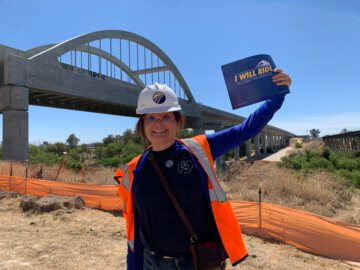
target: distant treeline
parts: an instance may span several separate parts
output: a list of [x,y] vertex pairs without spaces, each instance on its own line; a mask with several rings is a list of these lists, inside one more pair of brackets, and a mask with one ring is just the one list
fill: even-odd
[[[39,164],[50,165],[59,164],[63,158],[64,162],[64,166],[72,169],[79,170],[85,167],[95,167],[99,166],[112,167],[117,167],[122,164],[126,163],[136,156],[144,151],[149,144],[141,138],[133,130],[128,129],[121,135],[109,135],[102,140],[102,142],[87,144],[79,144],[80,140],[73,134],[69,135],[66,143],[59,142],[50,144],[46,140],[40,145],[29,144],[29,165]],[[178,133],[179,138],[185,138],[193,136],[192,130],[184,129]],[[0,150],[0,156],[2,151]]]

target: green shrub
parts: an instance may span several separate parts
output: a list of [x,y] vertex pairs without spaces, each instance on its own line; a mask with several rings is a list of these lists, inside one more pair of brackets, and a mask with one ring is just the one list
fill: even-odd
[[119,167],[121,165],[121,161],[119,157],[113,156],[115,157],[110,157],[102,159],[101,162],[102,165],[108,167]]
[[295,148],[302,148],[302,144],[297,142],[295,144]]
[[324,148],[317,151],[311,151],[307,150],[302,153],[293,153],[286,157],[282,158],[278,165],[282,167],[306,173],[310,173],[319,170],[323,170],[336,173],[340,177],[346,180],[348,184],[355,187],[360,188],[360,159],[355,153],[347,152],[333,152],[326,148]]
[[326,159],[329,160],[330,160],[331,151],[327,148],[322,148],[320,151],[321,156]]
[[334,167],[332,163],[326,159],[321,156],[312,156],[310,160],[304,164],[302,166],[303,168],[306,172],[310,172],[318,170],[324,170],[333,171],[334,169]]
[[343,169],[351,171],[358,169],[360,169],[359,164],[357,163],[359,163],[356,159],[352,159],[345,157],[340,157],[337,161],[336,168],[339,169]]
[[61,157],[57,154],[53,152],[45,152],[42,148],[35,145],[29,145],[29,163],[32,164],[39,164],[39,163],[47,165],[53,165],[59,163],[61,159]]
[[281,158],[281,162],[279,164],[280,167],[282,167],[295,170],[301,170],[302,166],[301,156],[297,154],[293,153],[288,156],[284,157]]
[[71,149],[67,156],[65,160],[65,167],[70,168],[76,170],[80,170],[83,166],[85,161],[81,154],[82,149],[80,147],[76,147],[72,149]]

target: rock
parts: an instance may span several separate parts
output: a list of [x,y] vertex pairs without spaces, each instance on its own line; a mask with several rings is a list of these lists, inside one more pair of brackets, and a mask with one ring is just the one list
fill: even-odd
[[39,213],[51,212],[60,209],[83,209],[84,205],[84,200],[80,197],[71,197],[51,196],[39,198],[28,196],[21,198],[20,206],[24,212],[31,211]]
[[20,204],[20,209],[21,207],[24,212],[25,212],[35,208],[36,197],[28,196],[26,196],[22,198]]
[[20,196],[18,193],[9,191],[1,191],[0,189],[0,200],[7,198],[16,198]]

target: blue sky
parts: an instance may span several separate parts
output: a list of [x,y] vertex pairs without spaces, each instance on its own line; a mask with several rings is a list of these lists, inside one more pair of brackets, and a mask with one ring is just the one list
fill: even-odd
[[[44,44],[61,42],[79,35],[99,30],[114,29],[130,31],[145,37],[155,43],[171,58],[182,74],[190,88],[197,102],[247,117],[259,104],[232,110],[221,71],[221,65],[256,54],[266,53],[271,55],[277,65],[291,75],[293,84],[283,106],[274,117],[270,124],[297,134],[305,134],[310,128],[319,128],[322,135],[337,133],[342,129],[360,130],[360,84],[358,79],[360,74],[360,1],[304,1],[267,0],[231,1],[174,1],[165,0],[141,1],[97,1],[0,0],[0,44],[24,50]],[[136,119],[131,118],[40,107],[30,105],[29,114],[29,139],[31,143],[45,141],[65,141],[69,134],[74,133],[84,143],[98,141],[110,134],[121,134],[126,128],[134,128]]]

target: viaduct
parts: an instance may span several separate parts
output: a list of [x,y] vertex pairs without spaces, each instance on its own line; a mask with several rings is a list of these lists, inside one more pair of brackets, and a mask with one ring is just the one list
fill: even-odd
[[[173,62],[158,46],[141,36],[134,33],[117,30],[105,30],[82,35],[57,44],[48,44],[30,49],[25,51],[0,45],[0,111],[3,115],[3,160],[23,161],[28,159],[28,111],[29,105],[35,105],[116,115],[136,117],[135,111],[138,95],[145,85],[157,82],[167,84],[176,92],[186,118],[186,128],[193,128],[197,134],[209,130],[218,131],[242,122],[246,118],[197,103],[185,80]],[[246,143],[246,155],[250,160],[252,143],[255,151],[255,156],[260,156],[260,147],[264,154],[270,149],[283,147],[288,144],[289,138],[295,135],[287,131],[273,126],[267,125],[260,133]],[[224,163],[224,156],[216,160],[219,166]],[[239,158],[239,149],[235,149],[235,158]]]

